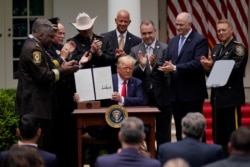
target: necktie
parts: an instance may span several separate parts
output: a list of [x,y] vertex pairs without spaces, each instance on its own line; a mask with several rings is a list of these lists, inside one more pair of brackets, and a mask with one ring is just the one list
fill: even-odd
[[126,95],[126,81],[125,81],[122,83],[121,96],[125,97]]
[[149,44],[147,47],[146,53],[147,51],[147,54],[150,54],[148,55],[153,54],[153,49]]
[[220,51],[220,55],[222,53],[225,48],[225,44],[224,46],[223,43]]
[[182,35],[179,41],[178,50],[178,55],[179,55],[184,43],[185,39],[184,35],[183,37]]
[[119,49],[123,49],[124,47],[124,38],[122,34],[120,34],[119,47]]

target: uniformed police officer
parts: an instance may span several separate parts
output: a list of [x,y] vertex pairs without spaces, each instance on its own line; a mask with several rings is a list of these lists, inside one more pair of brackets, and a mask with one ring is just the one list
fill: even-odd
[[51,23],[46,19],[39,18],[33,23],[32,28],[32,33],[29,37],[24,43],[20,57],[19,65],[18,70],[18,81],[16,97],[15,105],[16,113],[17,115],[22,116],[26,114],[31,113],[40,119],[41,128],[42,128],[44,136],[42,146],[45,150],[50,151],[50,144],[49,131],[51,124],[50,120],[52,115],[52,84],[60,79],[61,74],[72,73],[79,69],[74,65],[78,63],[76,61],[66,62],[62,63],[61,67],[55,68],[46,50],[52,45],[52,40],[54,36],[54,31]]
[[208,59],[204,57],[201,58],[201,62],[206,71],[210,71],[212,67],[214,62],[218,60],[234,60],[235,64],[227,82],[224,86],[216,88],[212,88],[211,97],[211,102],[213,109],[213,138],[215,143],[222,145],[227,155],[227,144],[229,140],[231,133],[241,125],[241,106],[245,104],[245,97],[243,80],[248,57],[248,52],[244,45],[233,38],[233,31],[232,24],[228,19],[223,19],[218,21],[217,26],[217,34],[218,38],[221,43],[216,45],[215,46],[212,52],[212,58],[210,55]]
[[[69,167],[67,166],[76,167],[77,165],[77,156],[75,156],[75,152],[77,152],[77,142],[73,136],[76,136],[77,132],[76,127],[76,116],[72,115],[72,111],[76,108],[76,104],[72,98],[74,94],[75,90],[75,84],[73,74],[69,75],[65,75],[61,77],[59,81],[54,84],[55,93],[54,104],[53,116],[52,117],[54,130],[53,131],[53,151],[56,155],[59,162],[59,167]],[[55,31],[55,35],[53,39],[53,44],[48,50],[52,59],[52,61],[56,67],[60,66],[64,61],[68,61],[68,57],[72,54],[76,47],[76,45],[72,40],[64,44],[65,33],[66,35],[65,27],[60,23],[60,19],[58,17],[54,17],[49,20],[53,25]]]

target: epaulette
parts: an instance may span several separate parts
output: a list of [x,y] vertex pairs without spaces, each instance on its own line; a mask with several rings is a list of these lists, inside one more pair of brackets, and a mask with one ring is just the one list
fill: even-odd
[[234,43],[241,44],[240,42],[235,40]]
[[41,48],[40,47],[40,46],[36,41],[35,43],[35,47]]
[[234,43],[238,45],[241,45],[246,48],[244,44],[240,42],[235,40]]

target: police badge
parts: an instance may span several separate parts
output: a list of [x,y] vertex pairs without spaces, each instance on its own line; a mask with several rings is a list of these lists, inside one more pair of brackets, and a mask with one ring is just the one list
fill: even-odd
[[246,53],[245,52],[244,46],[240,45],[236,45],[235,49],[236,48],[235,54],[238,56],[242,56]]
[[109,107],[106,111],[105,115],[105,119],[108,125],[114,128],[120,128],[121,126],[121,122],[126,119],[128,118],[128,114],[126,109],[123,107],[119,105],[113,105]]

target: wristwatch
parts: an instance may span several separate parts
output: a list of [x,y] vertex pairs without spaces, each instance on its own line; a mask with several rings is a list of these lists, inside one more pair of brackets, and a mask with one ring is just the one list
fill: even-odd
[[174,65],[173,68],[173,72],[176,72],[177,70],[176,65]]

